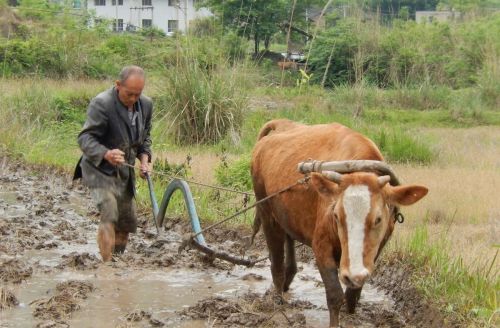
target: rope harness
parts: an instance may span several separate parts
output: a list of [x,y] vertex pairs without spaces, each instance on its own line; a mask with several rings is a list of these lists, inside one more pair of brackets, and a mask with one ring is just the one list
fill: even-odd
[[[217,186],[206,184],[191,180],[188,180],[183,177],[173,174],[166,174],[162,172],[157,172],[149,169],[146,173],[152,173],[171,179],[181,179],[191,184],[197,185],[218,190],[236,193],[244,195],[244,208],[218,222],[215,223],[196,233],[190,233],[185,235],[178,250],[180,252],[189,246],[202,252],[209,256],[211,258],[217,258],[236,264],[251,267],[260,262],[267,260],[268,256],[263,257],[253,261],[247,259],[234,257],[224,252],[219,252],[208,247],[198,242],[196,237],[201,235],[205,232],[209,231],[218,226],[239,216],[262,203],[271,199],[299,185],[307,184],[310,180],[310,176],[307,172],[303,177],[294,183],[271,194],[255,202],[249,206],[246,206],[249,198],[253,193]],[[404,217],[398,207],[394,207],[394,221],[400,223],[404,223]],[[138,170],[140,170],[140,168],[124,162],[122,165]],[[298,247],[303,246],[303,244],[295,246]],[[156,219],[155,220],[155,224],[157,224]]]
[[[216,251],[197,241],[197,237],[210,230],[246,212],[264,202],[280,194],[288,191],[298,185],[305,184],[309,181],[310,177],[307,175],[303,178],[298,180],[294,183],[271,194],[265,197],[242,209],[233,214],[228,217],[205,228],[196,233],[189,233],[184,236],[178,250],[180,252],[189,246],[202,252],[209,256],[211,258],[217,258],[239,265],[243,265],[248,267],[252,267],[257,263],[267,260],[268,256],[263,257],[256,260],[250,260],[242,258],[238,258],[224,252]],[[181,179],[187,182],[209,188],[242,194],[244,195],[244,204],[247,204],[249,198],[253,193],[241,191],[223,187],[215,186],[185,179],[179,176],[171,174],[165,174],[161,172],[156,172],[152,170],[148,170],[147,173],[153,173],[171,179]],[[124,162],[122,165],[138,170],[141,168],[125,163]],[[303,246],[301,245],[303,244],[295,246],[298,247]]]

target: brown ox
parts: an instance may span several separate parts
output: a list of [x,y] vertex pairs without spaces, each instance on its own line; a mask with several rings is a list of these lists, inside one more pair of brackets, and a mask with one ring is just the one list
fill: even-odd
[[[413,204],[426,195],[429,190],[421,185],[393,186],[388,183],[391,177],[365,172],[356,172],[342,175],[336,172],[323,170],[322,174],[312,173],[308,184],[298,185],[257,206],[254,228],[254,235],[262,225],[269,251],[273,281],[278,294],[287,291],[297,271],[294,248],[294,239],[312,247],[318,268],[325,286],[327,302],[330,314],[330,326],[335,327],[339,325],[339,310],[345,298],[348,311],[353,313],[360,295],[362,286],[373,270],[375,260],[394,229],[397,206]],[[294,183],[303,176],[297,170],[297,164],[308,159],[325,161],[366,160],[383,161],[383,157],[373,142],[359,133],[339,124],[329,124],[308,126],[285,120],[275,120],[267,123],[260,132],[258,141],[253,152],[251,170],[255,194],[258,200],[274,193]],[[346,288],[345,295],[339,282],[339,276]]]

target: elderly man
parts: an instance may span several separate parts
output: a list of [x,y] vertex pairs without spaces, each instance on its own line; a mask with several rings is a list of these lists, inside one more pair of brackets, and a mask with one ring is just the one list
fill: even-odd
[[129,66],[122,69],[114,87],[97,95],[90,103],[87,113],[87,119],[78,137],[78,142],[83,154],[77,166],[74,179],[82,177],[82,182],[90,188],[101,216],[100,223],[98,230],[97,241],[103,261],[109,261],[114,253],[123,253],[127,244],[129,234],[137,231],[137,221],[135,203],[133,199],[135,195],[135,176],[133,168],[125,164],[134,165],[136,158],[140,160],[140,176],[144,178],[151,162],[151,140],[150,136],[152,113],[152,100],[142,94],[145,83],[145,74],[142,68],[135,66]]

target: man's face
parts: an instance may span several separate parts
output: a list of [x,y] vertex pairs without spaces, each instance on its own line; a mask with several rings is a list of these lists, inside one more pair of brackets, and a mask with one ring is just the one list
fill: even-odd
[[130,75],[127,80],[123,83],[117,80],[116,82],[116,88],[118,91],[118,95],[121,102],[127,107],[132,107],[134,103],[138,101],[144,87],[145,83],[144,77],[136,75]]

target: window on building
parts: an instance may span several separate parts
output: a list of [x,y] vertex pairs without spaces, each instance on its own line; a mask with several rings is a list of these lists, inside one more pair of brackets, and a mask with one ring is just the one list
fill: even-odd
[[152,27],[152,20],[150,19],[143,19],[142,22],[142,28],[148,28]]
[[94,0],[94,5],[97,6],[106,6],[106,0]]
[[142,0],[142,6],[152,6],[152,0]]
[[172,33],[177,31],[178,29],[178,20],[168,20],[168,31],[166,32]]
[[115,31],[122,32],[124,30],[123,19],[117,19],[115,22],[114,26],[113,24],[113,30]]
[[179,0],[168,0],[168,6],[174,7],[178,7],[179,5]]
[[[118,6],[123,6],[123,0],[118,0]],[[116,6],[116,0],[112,0],[112,6]]]

